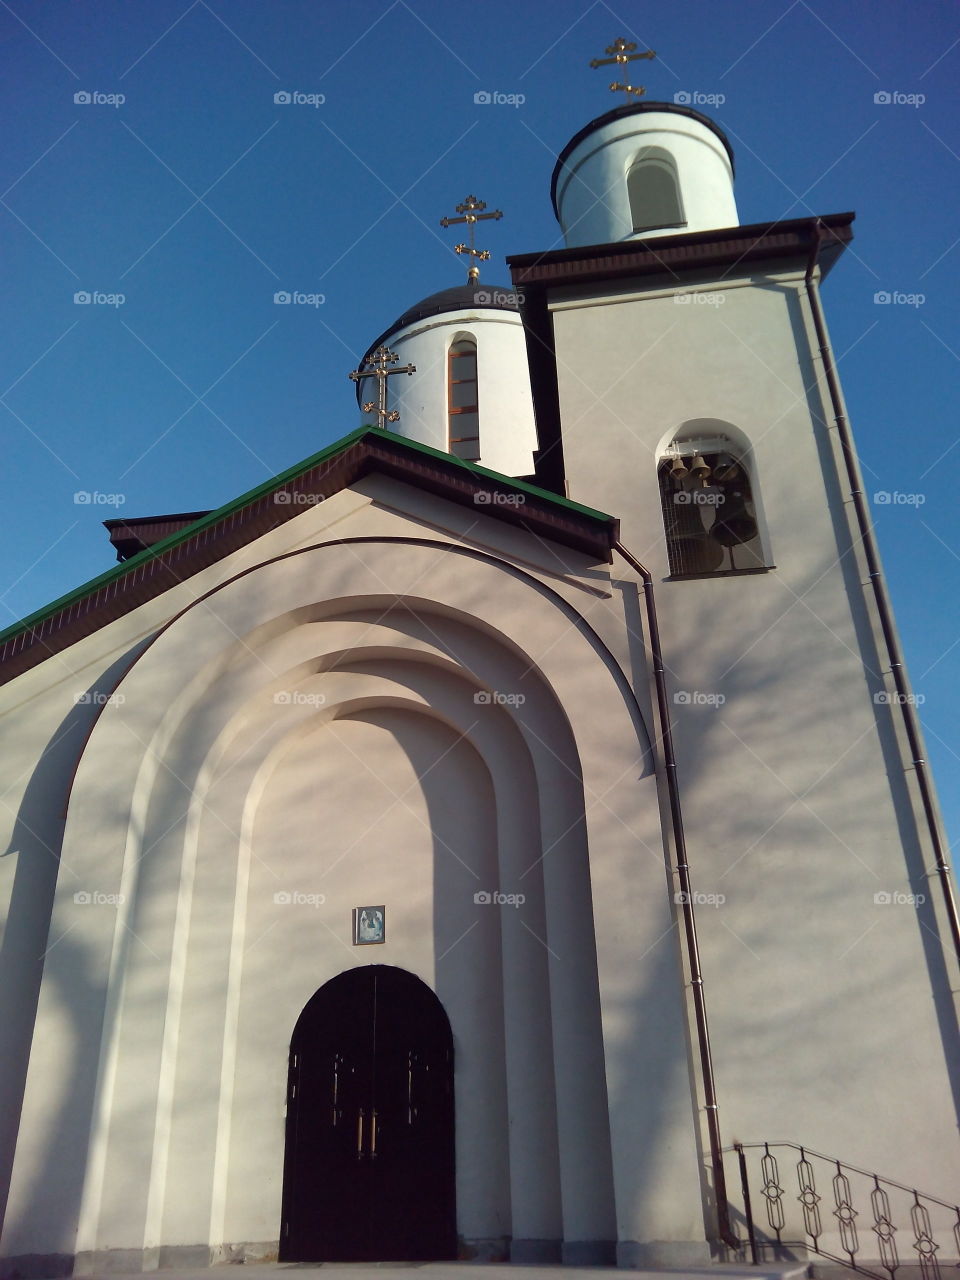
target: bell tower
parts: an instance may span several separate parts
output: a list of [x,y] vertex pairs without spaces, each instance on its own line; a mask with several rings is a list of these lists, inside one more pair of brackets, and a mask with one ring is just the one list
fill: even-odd
[[[722,1139],[776,1132],[882,1172],[904,1167],[903,1145],[884,1137],[901,1129],[920,1152],[955,1122],[944,1041],[928,1008],[950,1006],[957,983],[950,895],[933,890],[933,873],[948,879],[919,730],[889,608],[820,298],[820,286],[852,239],[853,212],[741,225],[733,195],[734,153],[719,125],[697,112],[671,103],[630,101],[591,121],[561,149],[551,192],[567,247],[508,258],[525,328],[538,438],[537,483],[620,519],[623,577],[612,592],[637,590],[626,565],[642,562],[656,601],[687,848],[697,888],[713,909],[696,908]],[[890,1008],[908,1012],[894,1034],[912,1055],[863,1051],[888,1037]],[[856,1096],[824,1081],[857,1078]],[[667,835],[663,852],[669,867],[678,861]],[[814,1042],[834,1048],[815,1065]]]

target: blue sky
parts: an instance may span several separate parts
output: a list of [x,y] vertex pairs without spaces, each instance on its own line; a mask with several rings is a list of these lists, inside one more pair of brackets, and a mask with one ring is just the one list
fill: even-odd
[[[537,5],[409,0],[354,5],[332,0],[0,0],[6,130],[0,139],[2,256],[0,383],[5,456],[1,628],[113,564],[102,518],[216,507],[354,428],[359,422],[348,373],[370,340],[414,300],[463,279],[453,233],[437,225],[470,192],[506,210],[480,239],[493,254],[484,279],[507,282],[505,255],[560,247],[548,191],[555,156],[577,129],[610,106],[609,73],[586,65],[620,34],[659,54],[640,68],[651,99],[700,94],[735,146],[739,213],[744,223],[856,209],[855,242],[823,289],[828,320],[869,492],[895,496],[872,506],[892,595],[949,828],[960,831],[960,652],[957,399],[960,154],[960,13],[951,2],[740,0],[645,5],[559,0]],[[323,305],[275,307],[278,290],[323,294]],[[524,97],[520,105],[476,104],[477,91]],[[123,505],[75,502],[74,494],[122,495]],[[274,102],[276,92],[324,97],[322,104]],[[112,300],[75,304],[78,291]]]

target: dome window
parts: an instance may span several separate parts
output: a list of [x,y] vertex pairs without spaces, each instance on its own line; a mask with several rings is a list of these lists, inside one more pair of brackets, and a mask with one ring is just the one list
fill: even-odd
[[480,461],[480,451],[477,364],[477,343],[471,339],[461,339],[452,344],[448,357],[448,413],[449,453],[465,460]]
[[633,163],[627,174],[627,189],[634,234],[670,227],[682,227],[686,225],[675,167],[666,152],[648,152]]

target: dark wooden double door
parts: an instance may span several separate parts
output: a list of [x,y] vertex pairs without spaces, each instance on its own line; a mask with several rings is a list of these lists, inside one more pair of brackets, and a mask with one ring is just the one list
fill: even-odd
[[446,1014],[434,993],[414,975],[390,966],[374,965],[351,969],[320,988],[301,1013],[290,1045],[280,1261],[368,1261],[452,1259],[456,1257],[453,1069],[452,1037]]

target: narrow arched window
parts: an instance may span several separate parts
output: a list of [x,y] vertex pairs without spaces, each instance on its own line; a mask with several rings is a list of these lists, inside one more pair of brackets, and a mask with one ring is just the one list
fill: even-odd
[[685,225],[685,221],[676,172],[672,161],[665,155],[648,155],[638,159],[627,172],[627,189],[634,234],[670,227],[681,227]]
[[670,574],[674,577],[734,572],[765,567],[749,467],[745,457],[726,436],[674,441],[660,460],[658,473]]
[[448,357],[448,419],[449,453],[466,460],[479,461],[480,451],[477,364],[477,343],[471,339],[460,339],[451,346]]

